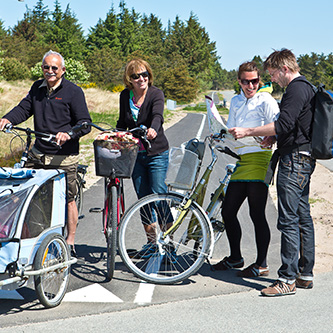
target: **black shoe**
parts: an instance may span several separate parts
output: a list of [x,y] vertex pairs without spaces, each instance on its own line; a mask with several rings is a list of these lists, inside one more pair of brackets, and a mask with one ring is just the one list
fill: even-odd
[[77,258],[77,253],[76,253],[74,245],[69,245],[71,253],[71,257]]
[[227,270],[235,268],[241,268],[244,266],[244,262],[243,258],[236,261],[229,258],[231,257],[225,257],[225,258],[221,260],[221,261],[214,265],[212,265],[212,269],[215,270]]

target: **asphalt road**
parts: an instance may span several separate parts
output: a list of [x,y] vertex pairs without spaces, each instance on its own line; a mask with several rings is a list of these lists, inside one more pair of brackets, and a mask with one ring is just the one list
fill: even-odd
[[[119,256],[117,258],[115,276],[111,282],[107,282],[105,275],[105,243],[104,236],[101,231],[101,215],[88,212],[90,207],[101,207],[103,198],[103,184],[102,179],[84,193],[84,210],[85,218],[80,221],[76,238],[76,247],[79,257],[79,262],[72,267],[72,273],[68,290],[64,300],[57,308],[46,310],[38,303],[34,290],[29,288],[25,288],[5,293],[0,291],[0,327],[4,329],[17,325],[24,325],[28,322],[33,323],[38,327],[53,327],[52,321],[60,319],[70,321],[77,317],[103,314],[117,317],[120,311],[128,314],[135,310],[141,313],[145,311],[146,306],[153,305],[178,309],[179,304],[183,304],[185,308],[204,299],[224,298],[229,295],[234,295],[242,302],[240,295],[250,295],[253,299],[259,294],[259,290],[268,285],[275,279],[280,260],[279,255],[279,235],[276,229],[276,211],[272,201],[268,199],[267,210],[267,217],[270,224],[272,235],[268,258],[271,272],[269,277],[257,279],[246,279],[238,278],[234,272],[221,272],[211,271],[209,266],[206,262],[196,275],[180,284],[169,286],[157,286],[148,284],[137,279],[126,269]],[[190,114],[166,131],[171,146],[178,146],[183,142],[197,136],[204,137],[207,133],[207,126],[201,127],[205,115],[197,114]],[[242,248],[246,266],[253,263],[256,255],[253,226],[248,217],[247,205],[245,204],[239,214],[243,230]],[[213,173],[207,193],[212,192],[219,179],[224,176],[224,168],[227,163],[234,162],[231,157],[220,156],[219,160]],[[229,254],[226,236],[224,235],[216,246],[212,262],[214,263]],[[130,180],[125,180],[127,204],[136,200]],[[211,303],[206,310],[210,317],[214,315],[218,318],[222,315]],[[208,165],[211,157],[207,153],[203,164]],[[200,309],[201,316],[205,316],[205,309]],[[82,326],[81,331],[90,331],[87,327]],[[74,331],[73,327],[68,326],[68,331]],[[237,304],[233,310],[238,313]],[[50,325],[44,324],[50,320]],[[25,331],[22,326],[19,331]],[[163,327],[168,325],[160,323]]]

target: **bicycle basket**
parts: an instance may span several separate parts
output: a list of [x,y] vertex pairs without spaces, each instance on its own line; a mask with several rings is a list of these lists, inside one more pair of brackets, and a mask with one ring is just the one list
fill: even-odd
[[138,150],[138,140],[134,138],[130,141],[123,141],[130,138],[118,135],[112,135],[110,136],[104,136],[104,139],[98,139],[102,136],[97,137],[94,143],[95,167],[96,176],[108,177],[112,176],[112,172],[114,171],[113,176],[120,178],[130,178],[134,168]]
[[182,148],[174,148],[174,147],[170,149],[169,156],[169,165],[166,178],[166,184],[174,188],[185,190],[191,190],[194,184],[196,174],[199,166],[199,162],[198,155],[189,150]]

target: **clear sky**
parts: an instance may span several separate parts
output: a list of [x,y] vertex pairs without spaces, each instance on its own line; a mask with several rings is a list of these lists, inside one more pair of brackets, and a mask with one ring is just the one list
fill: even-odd
[[[166,28],[169,20],[173,23],[177,14],[182,22],[187,21],[192,11],[198,18],[200,25],[206,29],[211,41],[215,41],[217,50],[222,67],[228,70],[235,69],[244,61],[251,60],[255,55],[259,55],[264,59],[275,49],[287,48],[292,49],[296,56],[315,53],[328,55],[333,52],[333,26],[332,22],[333,4],[332,0],[315,1],[311,0],[274,0],[266,1],[224,0],[125,0],[126,7],[130,9],[134,8],[137,13],[149,15],[152,13],[158,17]],[[100,18],[104,20],[113,3],[117,14],[119,10],[119,0],[59,0],[64,12],[68,4],[87,35],[90,27],[95,26]],[[21,2],[17,0],[0,0],[0,17],[6,28],[13,27],[18,21],[22,20],[27,6],[32,9],[38,0],[25,0]],[[54,8],[54,0],[43,0],[51,12]]]

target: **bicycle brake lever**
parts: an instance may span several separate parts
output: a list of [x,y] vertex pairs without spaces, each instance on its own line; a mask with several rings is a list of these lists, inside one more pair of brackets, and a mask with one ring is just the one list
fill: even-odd
[[147,127],[144,125],[140,125],[140,127],[144,133],[144,135],[142,136],[140,135],[145,142],[147,143],[149,149],[150,147],[151,149],[151,144],[149,140],[147,138]]
[[13,126],[11,123],[7,123],[4,127],[2,131],[8,133],[10,132]]

